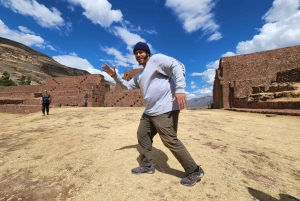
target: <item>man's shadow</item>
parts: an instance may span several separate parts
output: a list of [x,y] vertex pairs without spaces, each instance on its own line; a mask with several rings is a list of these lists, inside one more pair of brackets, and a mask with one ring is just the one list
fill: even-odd
[[300,200],[292,196],[285,194],[279,194],[280,198],[278,199],[275,198],[265,193],[255,189],[248,187],[248,191],[252,196],[260,201],[300,201]]
[[[157,171],[172,175],[177,177],[182,178],[186,176],[186,173],[183,171],[177,170],[172,168],[167,164],[168,158],[168,156],[162,151],[154,147],[152,147],[153,160],[155,165],[155,168]],[[140,152],[138,143],[135,145],[131,145],[122,147],[118,149],[114,150],[115,151],[123,150],[128,149],[133,149],[131,148],[137,149],[138,152]],[[136,160],[140,163],[140,155]]]

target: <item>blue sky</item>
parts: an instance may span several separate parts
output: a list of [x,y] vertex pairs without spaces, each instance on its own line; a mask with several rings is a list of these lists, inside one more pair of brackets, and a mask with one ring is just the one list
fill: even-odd
[[161,53],[175,58],[184,64],[186,68],[186,79],[187,85],[186,90],[188,98],[200,97],[212,95],[212,90],[215,72],[218,67],[219,59],[224,56],[230,56],[280,48],[289,46],[300,45],[300,0],[164,0],[50,0],[0,0],[0,36],[20,42],[46,54],[62,64],[75,68],[87,70],[91,73],[102,73],[107,81],[113,81],[106,73],[102,72],[101,65],[105,63],[117,67],[118,73],[122,75],[124,71],[139,67],[132,53],[133,46],[140,41],[148,43],[153,53]]

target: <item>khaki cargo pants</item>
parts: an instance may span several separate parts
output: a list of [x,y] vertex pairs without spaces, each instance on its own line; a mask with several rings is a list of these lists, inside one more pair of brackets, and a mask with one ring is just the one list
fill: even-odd
[[141,118],[137,133],[138,142],[140,147],[141,166],[148,166],[153,165],[152,153],[152,149],[153,137],[158,133],[163,143],[172,153],[180,163],[184,169],[186,173],[190,173],[194,171],[197,167],[197,165],[186,148],[183,144],[177,137],[178,120],[180,110],[168,112],[157,116],[150,116],[143,114]]

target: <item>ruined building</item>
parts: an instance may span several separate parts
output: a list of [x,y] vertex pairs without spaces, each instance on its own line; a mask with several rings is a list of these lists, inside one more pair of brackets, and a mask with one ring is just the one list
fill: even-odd
[[[120,85],[116,85],[112,90],[113,86],[106,83],[103,75],[97,74],[93,75],[58,77],[51,77],[46,79],[46,83],[42,85],[14,86],[4,87],[0,87],[0,112],[15,113],[29,113],[41,111],[41,106],[40,102],[43,91],[46,89],[51,96],[51,103],[50,107],[73,106],[84,106],[84,97],[88,97],[88,107],[143,107],[143,99],[140,90],[134,90],[130,91],[121,89]],[[130,80],[140,69],[126,70],[123,79]]]
[[[106,93],[105,96],[105,101],[108,107],[115,107],[113,106],[120,107],[142,107],[144,106],[143,102],[143,98],[140,90],[139,89],[133,90],[125,90],[120,87],[120,85],[116,84],[115,86],[115,90]],[[137,72],[138,72],[143,69],[141,68],[138,69],[128,70],[124,72],[124,77],[122,78],[128,81],[135,76]]]
[[213,89],[213,108],[244,108],[267,109],[300,109],[300,46],[294,46],[273,50],[222,58],[220,58],[219,67],[216,71],[215,79]]
[[70,106],[84,106],[84,97],[88,97],[89,102],[89,106],[103,106],[105,94],[109,89],[109,85],[105,81],[102,75],[97,74],[95,75],[76,76],[60,77],[52,77],[46,79],[46,83],[42,85],[13,86],[4,87],[0,87],[0,112],[15,113],[30,113],[34,112],[41,111],[41,106],[40,101],[45,88],[51,96],[51,107]]

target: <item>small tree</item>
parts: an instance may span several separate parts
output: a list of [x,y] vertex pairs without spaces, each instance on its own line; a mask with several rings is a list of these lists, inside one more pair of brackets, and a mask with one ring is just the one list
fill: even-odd
[[31,83],[31,77],[29,75],[26,80],[26,85],[30,85]]
[[0,79],[0,86],[16,86],[16,84],[10,79],[9,78],[10,74],[6,71],[5,71]]
[[22,75],[20,80],[19,85],[30,85],[31,83],[31,77],[29,76],[26,77],[25,75]]
[[19,85],[26,85],[26,76],[24,75],[22,75],[20,80]]

